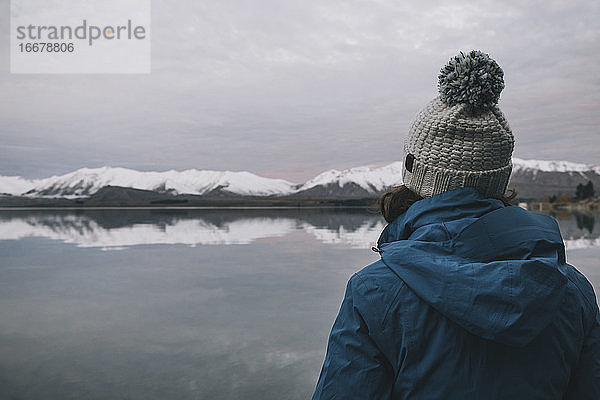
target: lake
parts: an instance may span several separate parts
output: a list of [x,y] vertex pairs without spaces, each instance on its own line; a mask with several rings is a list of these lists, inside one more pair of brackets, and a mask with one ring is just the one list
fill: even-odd
[[[150,209],[114,210],[0,210],[0,399],[310,399],[325,352],[327,336],[351,274],[379,257],[370,250],[385,224],[379,215],[360,210],[302,209],[234,210]],[[557,215],[568,249],[567,260],[578,267],[600,290],[600,215],[565,214]]]

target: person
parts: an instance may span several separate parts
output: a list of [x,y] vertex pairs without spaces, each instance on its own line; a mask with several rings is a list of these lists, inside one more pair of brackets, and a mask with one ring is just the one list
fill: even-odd
[[490,56],[478,51],[457,54],[439,73],[439,95],[416,116],[404,145],[403,186],[382,196],[380,207],[388,223],[374,248],[382,258],[353,275],[348,282],[344,299],[330,334],[326,355],[312,399],[600,399],[600,317],[593,288],[583,275],[566,262],[565,249],[557,223],[553,218],[507,205],[505,195],[512,167],[513,134],[497,103],[504,84],[504,72]]

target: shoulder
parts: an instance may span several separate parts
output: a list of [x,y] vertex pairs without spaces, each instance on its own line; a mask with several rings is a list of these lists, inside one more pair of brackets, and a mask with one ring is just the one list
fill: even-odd
[[365,267],[353,275],[349,280],[347,294],[352,296],[353,303],[364,318],[378,325],[382,325],[386,315],[391,307],[399,301],[407,300],[405,298],[413,293],[405,284],[383,261],[379,260]]
[[375,289],[383,291],[398,289],[405,284],[381,259],[377,261],[368,265],[354,274],[350,279],[352,286],[364,293],[369,293]]
[[598,320],[600,317],[598,311],[598,307],[594,290],[591,284],[584,275],[573,266],[569,264],[562,264],[562,271],[569,281],[569,285],[576,294],[576,296],[580,298],[588,319],[594,319]]

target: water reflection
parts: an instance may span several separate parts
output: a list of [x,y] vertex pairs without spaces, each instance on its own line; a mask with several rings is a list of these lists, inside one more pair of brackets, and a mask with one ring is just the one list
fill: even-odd
[[[192,246],[203,245],[248,244],[260,239],[283,237],[299,229],[313,236],[323,243],[339,243],[355,248],[369,248],[375,241],[386,223],[376,214],[360,210],[197,210],[120,210],[25,210],[0,212],[0,240],[16,240],[28,237],[41,237],[74,244],[80,247],[94,247],[106,250],[117,250],[137,245],[180,244]],[[600,229],[595,228],[596,216],[589,214],[563,214],[553,215],[558,219],[567,248],[574,249],[600,246]]]
[[562,235],[567,249],[571,250],[595,247],[600,247],[600,230],[598,226],[594,226],[599,218],[598,214],[575,212],[554,212],[549,214],[558,220]]
[[274,211],[258,210],[203,211],[153,210],[103,210],[99,211],[12,211],[0,213],[0,240],[16,240],[28,237],[42,237],[75,244],[79,247],[99,247],[107,250],[147,244],[182,244],[191,246],[202,245],[249,244],[259,239],[283,237],[297,230],[303,230],[324,243],[341,243],[355,247],[368,247],[376,240],[384,225],[383,220],[375,214],[354,211],[344,212],[317,210],[306,211],[278,210]]
[[[378,217],[364,213],[280,210],[274,212],[252,211],[208,212],[155,210],[66,212],[57,210],[34,212],[9,211],[0,215],[0,239],[0,262],[0,398],[30,399],[200,399],[297,400],[310,398],[323,358],[327,336],[349,275],[379,257],[367,249],[354,250],[342,244],[324,244],[352,242],[362,232],[376,239],[380,225]],[[104,252],[99,249],[124,247],[128,250]],[[186,245],[155,245],[151,243],[177,243]],[[229,243],[250,243],[242,245],[225,245]]]
[[591,235],[593,232],[595,222],[595,218],[593,215],[577,214],[575,216],[578,228],[582,230],[586,229]]
[[[385,225],[379,216],[359,210],[164,210],[0,211],[0,398],[37,399],[199,399],[297,400],[310,398],[323,359],[327,336],[343,295],[347,279],[359,269],[380,257],[368,249]],[[559,220],[569,247],[598,243],[598,230],[589,218],[561,215]],[[568,253],[569,261],[578,266],[599,291],[600,271],[597,267],[600,246]],[[127,249],[123,251],[99,252],[106,249]]]

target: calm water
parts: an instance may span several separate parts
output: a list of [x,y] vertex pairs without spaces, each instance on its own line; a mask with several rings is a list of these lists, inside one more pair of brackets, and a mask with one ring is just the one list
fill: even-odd
[[[378,258],[369,249],[384,226],[379,216],[360,211],[294,210],[249,211],[170,210],[88,211],[0,211],[0,399],[307,399],[311,395],[325,351],[326,340],[350,274]],[[600,290],[600,215],[558,215],[568,249],[568,257]]]

